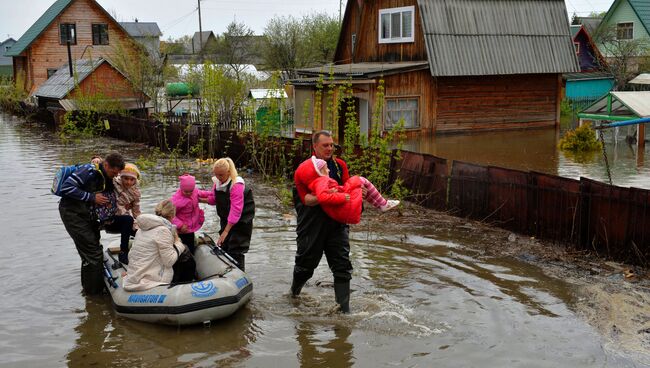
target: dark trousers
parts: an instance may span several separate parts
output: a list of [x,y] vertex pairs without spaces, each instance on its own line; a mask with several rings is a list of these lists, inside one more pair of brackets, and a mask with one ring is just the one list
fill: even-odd
[[90,211],[88,206],[78,201],[73,201],[62,199],[59,205],[59,213],[66,230],[72,239],[75,245],[82,262],[81,269],[81,280],[84,291],[88,294],[98,294],[102,292],[105,287],[103,277],[103,249],[100,243],[100,236],[99,223],[91,218]]
[[121,216],[114,216],[112,222],[104,226],[105,230],[112,233],[121,233],[120,248],[121,252],[128,253],[129,247],[129,242],[130,236],[136,235],[133,229],[133,224],[134,220],[132,216],[128,215],[123,215]]
[[184,244],[188,247],[192,254],[194,254],[195,248],[195,234],[193,233],[188,233],[186,234],[179,234],[179,237],[183,244]]
[[297,235],[297,247],[294,270],[294,279],[298,284],[302,284],[312,277],[314,270],[318,265],[324,253],[333,275],[335,283],[345,283],[350,281],[353,270],[349,255],[350,250],[349,241],[349,226],[337,222],[333,220],[323,212],[320,206],[308,207],[298,203],[296,207],[298,216]]

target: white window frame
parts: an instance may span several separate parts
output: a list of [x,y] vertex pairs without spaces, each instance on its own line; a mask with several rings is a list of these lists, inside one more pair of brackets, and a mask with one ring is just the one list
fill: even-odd
[[[414,36],[415,30],[415,6],[409,6],[405,7],[381,9],[380,8],[378,18],[378,41],[380,44],[385,43],[401,43],[414,42],[415,38]],[[401,34],[402,28],[400,31],[400,37],[396,37],[382,38],[382,15],[388,14],[391,21],[389,31],[389,35],[392,35],[392,15],[398,13],[403,14],[401,13],[411,12],[411,37],[402,37]],[[401,20],[403,19],[403,15],[400,19],[400,28],[401,28]]]
[[574,44],[575,54],[578,55],[580,54],[580,43],[578,42],[573,42]]
[[[621,22],[617,23],[616,35],[616,39],[619,40],[630,40],[634,39],[634,22]],[[619,34],[620,28],[622,25],[631,25],[631,27],[627,28],[631,31],[630,34],[630,38],[619,38]]]

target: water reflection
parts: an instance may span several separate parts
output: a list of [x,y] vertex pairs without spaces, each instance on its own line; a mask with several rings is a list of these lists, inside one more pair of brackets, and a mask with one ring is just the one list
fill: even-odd
[[224,367],[241,366],[251,355],[248,345],[254,343],[257,337],[253,315],[250,310],[245,308],[230,319],[214,322],[209,326],[202,326],[179,328],[142,323],[115,316],[110,307],[110,297],[86,298],[85,311],[79,311],[80,322],[74,331],[78,334],[74,348],[67,355],[67,363],[69,367],[108,366],[115,367],[165,367],[190,365],[195,366],[215,366]]
[[353,345],[347,340],[351,334],[351,328],[344,324],[326,325],[322,325],[307,323],[298,323],[295,328],[296,332],[296,339],[299,344],[300,349],[298,353],[298,357],[301,367],[322,367],[341,368],[352,367],[354,362]]
[[[442,158],[528,171],[534,171],[577,179],[582,176],[604,182],[608,180],[605,162],[602,152],[594,152],[587,155],[573,155],[559,151],[557,145],[560,135],[560,130],[554,128],[447,135],[426,136],[406,139],[404,150],[431,154]],[[650,164],[644,158],[650,153],[650,145],[646,144],[645,149],[639,153],[635,144],[627,143],[625,137],[629,132],[623,131],[607,130],[604,134],[612,179],[615,185],[636,187],[650,189]]]

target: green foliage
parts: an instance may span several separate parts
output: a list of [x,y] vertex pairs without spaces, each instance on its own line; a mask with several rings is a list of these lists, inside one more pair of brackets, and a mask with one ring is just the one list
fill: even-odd
[[146,156],[140,155],[138,159],[135,162],[135,163],[141,171],[146,171],[156,167],[158,160],[164,157],[164,154],[160,150],[160,148],[156,147],[151,150],[151,153]]
[[323,13],[317,13],[298,19],[291,16],[277,16],[271,19],[267,24],[264,31],[264,44],[262,52],[267,69],[274,69],[283,71],[292,78],[296,76],[294,69],[309,66],[316,65],[332,61],[337,44],[340,27],[337,18]]
[[17,111],[19,108],[19,103],[27,97],[27,93],[24,88],[24,77],[19,74],[15,83],[7,82],[8,81],[3,79],[3,82],[0,86],[0,106],[3,110],[12,111]]
[[560,140],[558,147],[564,151],[568,151],[573,153],[598,151],[602,149],[602,143],[596,139],[595,130],[588,124],[584,124],[572,131],[568,131]]

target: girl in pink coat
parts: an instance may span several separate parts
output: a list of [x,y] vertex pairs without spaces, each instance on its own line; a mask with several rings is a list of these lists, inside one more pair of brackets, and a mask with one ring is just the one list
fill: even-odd
[[194,233],[200,229],[204,222],[204,211],[199,206],[199,198],[200,192],[196,187],[196,182],[194,177],[188,174],[185,174],[179,177],[180,183],[179,188],[175,194],[170,199],[176,209],[176,214],[171,223],[176,226],[179,236],[182,241],[189,249],[193,254],[195,249],[194,241],[195,237]]

